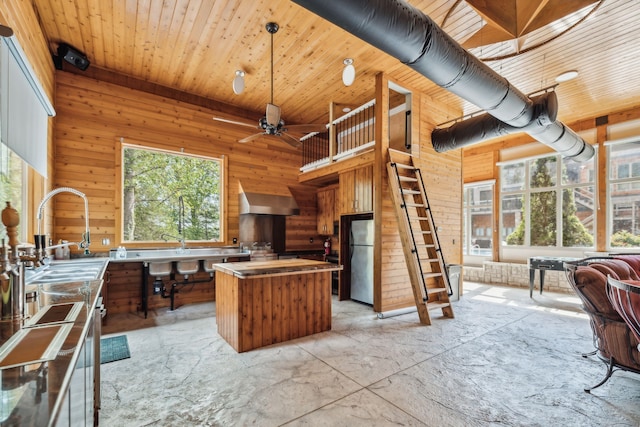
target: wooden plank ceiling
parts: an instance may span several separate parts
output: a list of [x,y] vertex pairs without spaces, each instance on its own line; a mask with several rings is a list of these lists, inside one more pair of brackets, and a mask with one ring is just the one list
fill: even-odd
[[[375,74],[384,71],[439,100],[460,108],[461,114],[476,111],[476,107],[447,92],[393,58],[288,0],[173,0],[32,0],[53,54],[61,42],[68,43],[86,54],[91,62],[88,75],[112,74],[126,76],[134,86],[141,82],[152,83],[236,107],[222,110],[257,121],[270,99],[270,36],[264,28],[268,21],[278,22],[280,29],[274,36],[274,103],[282,106],[282,117],[288,124],[327,123],[329,102],[359,105],[373,98]],[[421,9],[458,41],[480,57],[507,55],[512,51],[524,53],[486,63],[526,94],[555,84],[555,77],[562,72],[574,69],[579,71],[579,78],[557,86],[560,110],[558,117],[566,123],[640,105],[640,42],[640,0],[565,0],[561,2],[542,0],[503,0],[487,2],[475,0],[408,0]],[[353,58],[357,72],[355,84],[347,88],[341,78],[344,58]],[[231,88],[235,70],[245,70],[246,90],[238,96]]]

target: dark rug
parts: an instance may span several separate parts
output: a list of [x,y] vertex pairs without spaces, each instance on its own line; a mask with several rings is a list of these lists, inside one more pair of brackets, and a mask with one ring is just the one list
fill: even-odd
[[101,364],[107,363],[128,358],[130,358],[130,353],[126,335],[120,335],[101,339]]

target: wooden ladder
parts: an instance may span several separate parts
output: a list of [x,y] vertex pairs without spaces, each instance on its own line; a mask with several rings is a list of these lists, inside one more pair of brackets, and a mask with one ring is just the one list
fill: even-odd
[[405,258],[409,273],[415,301],[421,324],[431,325],[430,310],[441,309],[445,317],[453,318],[454,314],[449,297],[452,293],[448,273],[434,223],[432,212],[427,197],[420,169],[414,166],[412,156],[396,150],[389,149],[390,161],[387,166],[389,185],[395,208]]

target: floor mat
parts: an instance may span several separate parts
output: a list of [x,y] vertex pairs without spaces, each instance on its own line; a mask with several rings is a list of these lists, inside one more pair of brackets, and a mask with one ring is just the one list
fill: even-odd
[[126,334],[118,336],[101,338],[101,364],[107,363],[128,358],[130,358],[130,353]]

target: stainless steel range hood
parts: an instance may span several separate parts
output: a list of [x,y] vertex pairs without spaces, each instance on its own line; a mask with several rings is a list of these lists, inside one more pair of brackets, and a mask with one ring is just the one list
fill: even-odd
[[268,192],[245,186],[241,182],[240,186],[239,203],[239,214],[246,214],[283,215],[289,216],[292,215],[300,215],[300,210],[298,204],[287,187],[283,186]]

